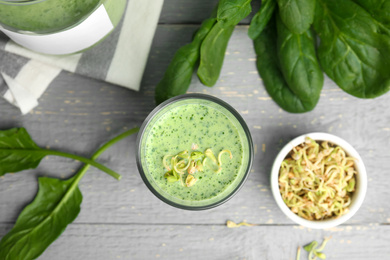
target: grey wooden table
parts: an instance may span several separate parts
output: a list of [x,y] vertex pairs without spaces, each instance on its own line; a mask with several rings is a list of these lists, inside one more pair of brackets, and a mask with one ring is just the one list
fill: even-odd
[[[189,91],[214,95],[228,102],[240,112],[250,128],[255,144],[255,159],[250,177],[240,192],[232,199],[223,205],[211,210],[199,212],[189,212],[170,207],[159,200],[149,191],[140,178],[135,163],[135,135],[111,147],[99,160],[123,175],[123,179],[119,182],[97,170],[91,168],[80,184],[84,198],[79,216],[39,259],[295,259],[297,247],[315,240],[321,241],[325,236],[333,236],[326,249],[327,259],[390,259],[390,191],[389,187],[390,137],[390,93],[374,100],[360,100],[343,92],[327,78],[318,105],[313,112],[302,114],[290,114],[281,110],[269,97],[256,70],[253,46],[247,35],[249,19],[245,19],[235,30],[227,50],[224,66],[218,83],[213,88],[203,87],[195,77]],[[208,16],[217,0],[166,0],[155,37],[140,92],[134,92],[113,85],[65,72],[59,75],[40,100],[40,105],[26,116],[21,116],[18,110],[0,99],[0,129],[23,126],[28,129],[33,138],[39,145],[90,156],[99,145],[121,131],[140,125],[149,112],[154,108],[154,87],[161,78],[176,49],[190,40],[192,34],[202,20]],[[357,214],[345,224],[328,230],[312,230],[295,225],[278,208],[272,196],[269,185],[270,167],[278,151],[286,142],[299,135],[315,131],[328,132],[346,139],[359,151],[367,167],[369,184],[366,199]],[[4,236],[12,227],[21,209],[32,200],[37,190],[37,176],[70,177],[81,165],[68,159],[48,157],[37,169],[0,177],[0,237]],[[238,222],[246,221],[259,226],[230,229],[224,225],[228,219]]]

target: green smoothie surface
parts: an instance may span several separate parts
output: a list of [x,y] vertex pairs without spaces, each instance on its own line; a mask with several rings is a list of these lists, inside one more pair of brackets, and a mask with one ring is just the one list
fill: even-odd
[[112,22],[116,27],[121,17],[127,0],[45,0],[43,1],[29,1],[23,4],[8,4],[0,3],[0,23],[8,29],[16,31],[27,31],[37,33],[53,33],[78,24],[87,17],[102,3],[104,4]]
[[[161,110],[151,121],[145,131],[142,143],[142,165],[151,185],[165,197],[170,200],[188,205],[201,205],[220,200],[228,195],[238,186],[245,174],[248,167],[249,153],[248,140],[240,123],[227,109],[211,101],[199,99],[189,99],[183,101],[179,101]],[[167,170],[163,163],[164,156],[177,154],[186,150],[191,154],[194,150],[203,153],[210,148],[217,158],[222,150],[229,150],[232,155],[232,159],[227,152],[221,155],[221,167],[210,159],[206,161],[202,171],[197,171],[192,175],[197,182],[188,188],[182,181],[168,182],[165,176]],[[187,170],[181,177],[184,181],[188,175]]]

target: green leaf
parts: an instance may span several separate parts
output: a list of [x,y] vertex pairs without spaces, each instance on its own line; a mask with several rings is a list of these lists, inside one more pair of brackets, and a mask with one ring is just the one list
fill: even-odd
[[172,175],[168,176],[167,178],[168,182],[175,182],[179,180],[180,180],[180,176],[177,172],[173,171]]
[[89,164],[105,172],[119,180],[122,177],[117,173],[106,167],[89,159],[72,154],[40,148],[34,143],[27,131],[23,128],[15,128],[7,130],[0,131],[0,177],[6,173],[16,172],[28,169],[32,169],[37,167],[42,159],[46,156],[51,155],[64,157],[80,161],[84,163]]
[[296,34],[291,32],[284,24],[277,14],[277,33],[278,31],[277,41],[278,55],[280,63],[280,67],[287,84],[293,93],[301,100],[304,107],[308,110],[310,110],[314,108],[318,102],[324,81],[323,74],[316,56],[315,43],[315,36],[310,28],[302,34]]
[[191,159],[194,160],[198,160],[202,158],[203,156],[204,158],[204,154],[201,152],[197,151],[193,151],[191,154]]
[[3,237],[0,243],[0,259],[8,260],[15,259],[34,259],[41,255],[44,251],[54,240],[58,238],[65,229],[67,225],[74,221],[80,211],[80,205],[82,201],[82,195],[77,185],[79,180],[77,176],[65,181],[51,178],[43,177],[39,178],[39,190],[33,202],[26,207],[19,216],[14,227],[7,235]]
[[373,19],[372,15],[359,5],[350,0],[319,0],[317,5],[314,26],[321,40],[318,50],[318,56],[323,69],[329,77],[335,81],[343,90],[352,95],[362,98],[374,98],[387,92],[390,88],[390,52],[390,41],[389,32],[383,29],[383,26]]
[[356,185],[355,180],[355,178],[350,179],[348,182],[348,186],[347,184],[346,190],[349,192],[353,192],[355,189],[355,183]]
[[319,252],[315,250],[314,251],[314,255],[315,255],[321,259],[326,259],[326,255],[323,253]]
[[226,28],[226,29],[221,27],[218,22],[213,26],[213,27],[209,34],[205,38],[201,46],[200,63],[197,73],[199,78],[203,84],[210,87],[214,85],[217,81],[219,77],[223,63],[226,50],[229,41],[232,34],[234,30],[235,26],[231,26]]
[[[4,260],[23,259],[34,259],[41,255],[50,244],[57,239],[69,224],[74,221],[80,211],[80,207],[82,200],[82,195],[77,185],[90,167],[87,163],[74,177],[67,180],[62,180],[44,177],[39,178],[39,190],[34,200],[23,209],[11,231],[0,240],[0,259]],[[115,143],[139,131],[138,127],[125,132],[109,141],[104,145],[92,156],[92,160],[97,159],[104,151]]]
[[253,40],[257,38],[259,36],[266,26],[271,18],[274,12],[276,5],[276,0],[263,0],[261,6],[260,10],[255,15],[252,19],[250,25],[248,32],[249,37]]
[[218,7],[217,16],[218,23],[219,23],[222,28],[226,28],[227,29],[228,27],[237,25],[240,21],[249,15],[252,10],[251,5],[251,1],[253,0],[220,0]]
[[382,0],[353,0],[354,2],[358,4],[371,14],[373,19],[379,22],[388,28],[390,28],[390,1]]
[[279,7],[279,13],[282,20],[291,32],[298,34],[300,34],[308,30],[313,22],[316,5],[316,1],[312,0],[277,0]]
[[[272,98],[280,107],[289,112],[296,113],[300,113],[309,111],[313,109],[316,102],[311,101],[307,102],[306,99],[306,94],[298,93],[295,93],[290,87],[284,77],[278,57],[277,42],[277,30],[275,20],[276,19],[272,18],[266,28],[254,42],[255,49],[257,56],[257,66],[259,73],[262,78],[267,91]],[[295,45],[291,44],[291,52],[297,51],[291,58],[295,58],[296,62],[301,62],[307,58],[300,55],[304,55],[297,49],[300,45],[295,42]],[[290,35],[291,41],[296,41],[299,39],[303,41],[309,41],[310,37],[303,35],[302,36]],[[297,74],[307,78],[305,72],[296,72],[301,74]],[[284,48],[288,47],[281,45],[282,49],[282,54]],[[294,78],[293,73],[290,78]],[[306,86],[306,88],[310,88],[312,86]],[[303,99],[299,96],[301,95],[305,98]],[[289,62],[286,66],[293,63]],[[318,96],[313,98],[318,99]]]
[[203,40],[213,27],[216,21],[216,18],[205,19],[200,28],[195,34],[192,42],[180,48],[175,54],[164,76],[155,88],[155,99],[157,105],[168,99],[178,95],[185,94],[191,82],[193,72],[200,56],[200,47]]
[[[43,153],[39,154],[35,153],[29,153],[25,151],[29,151],[33,150],[38,151],[43,150],[37,146],[24,128],[14,128],[8,130],[0,131],[0,176],[6,173],[15,172],[23,170],[32,168],[36,168],[45,155]],[[15,152],[14,149],[19,149],[19,152]]]
[[304,250],[308,252],[310,252],[314,250],[316,250],[314,249],[318,246],[318,242],[316,241],[314,241],[309,244],[305,246],[304,245]]

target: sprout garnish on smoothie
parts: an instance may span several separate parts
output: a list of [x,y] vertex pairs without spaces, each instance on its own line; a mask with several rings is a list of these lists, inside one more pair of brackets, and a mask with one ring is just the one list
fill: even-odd
[[[207,158],[211,159],[214,165],[218,167],[217,171],[213,169],[214,173],[220,173],[222,170],[222,156],[224,153],[228,153],[231,160],[233,157],[231,151],[225,149],[218,153],[218,160],[210,148],[207,148],[204,153],[197,151],[192,151],[190,154],[187,149],[183,151],[174,156],[170,155],[165,155],[162,160],[163,166],[168,170],[164,175],[168,182],[174,182],[181,181],[182,186],[189,187],[193,186],[197,180],[193,175],[197,172],[203,172],[206,165]],[[193,144],[191,148],[193,149],[197,149],[199,145]],[[185,181],[184,183],[183,178],[187,171],[187,176],[185,177]],[[167,162],[170,157],[170,166]]]

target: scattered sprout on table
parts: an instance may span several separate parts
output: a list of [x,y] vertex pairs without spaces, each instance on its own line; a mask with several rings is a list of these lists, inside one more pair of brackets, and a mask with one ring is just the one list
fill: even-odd
[[[324,249],[327,243],[331,238],[332,237],[326,237],[328,238],[324,238],[324,240],[320,247],[317,248],[318,244],[318,242],[316,241],[314,241],[309,244],[305,246],[304,245],[304,250],[308,252],[308,260],[313,260],[317,259],[317,257],[321,259],[326,259],[326,255],[322,252]],[[300,260],[301,247],[298,247],[297,253],[296,260]]]
[[297,250],[297,253],[296,260],[300,260],[301,249],[300,245]]
[[249,226],[249,227],[253,226],[257,226],[257,224],[252,224],[244,222],[238,223],[238,224],[230,220],[229,219],[226,223],[226,226],[229,228],[236,228],[242,226]]

